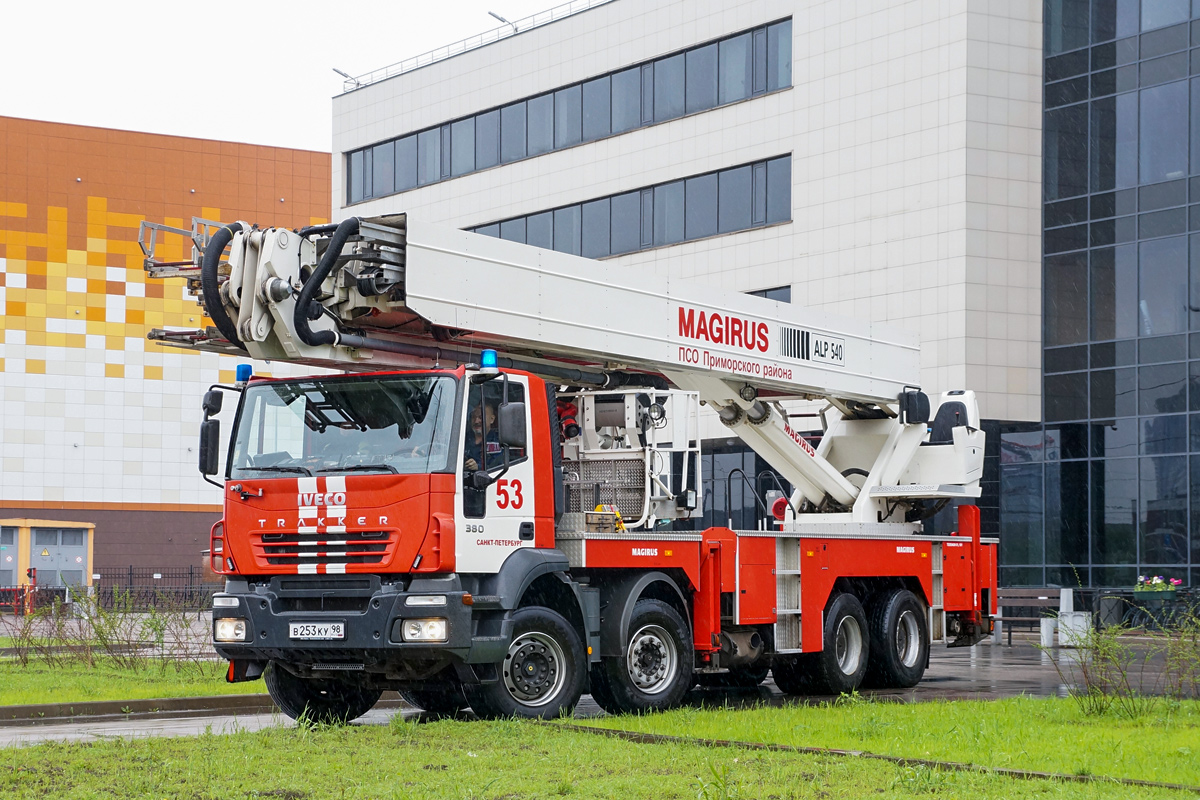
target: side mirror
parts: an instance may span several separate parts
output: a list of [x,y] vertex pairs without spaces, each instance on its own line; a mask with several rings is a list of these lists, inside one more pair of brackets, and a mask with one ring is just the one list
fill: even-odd
[[497,424],[499,442],[503,447],[520,448],[526,448],[526,430],[525,425],[526,407],[524,402],[507,402],[499,405]]
[[919,424],[928,423],[930,416],[930,402],[928,396],[919,390],[906,390],[899,397],[899,415],[901,424]]
[[201,423],[199,447],[199,470],[204,475],[215,475],[219,470],[220,436],[220,421],[215,419],[207,419]]
[[223,398],[223,393],[218,390],[212,389],[205,393],[202,403],[202,408],[207,418],[217,414],[221,411]]

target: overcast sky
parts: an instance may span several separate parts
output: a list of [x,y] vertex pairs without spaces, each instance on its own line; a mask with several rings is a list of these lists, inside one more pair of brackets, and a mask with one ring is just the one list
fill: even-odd
[[492,11],[514,21],[560,4],[561,0],[417,0],[318,2],[311,0],[211,0],[198,4],[121,0],[108,3],[42,1],[4,3],[4,44],[0,48],[0,115],[206,138],[329,151],[331,147],[331,97],[342,91],[342,80],[332,68],[359,75],[500,26],[487,12]]

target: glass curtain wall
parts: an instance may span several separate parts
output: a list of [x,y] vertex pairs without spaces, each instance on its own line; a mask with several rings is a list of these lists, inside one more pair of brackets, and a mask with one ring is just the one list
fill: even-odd
[[1130,587],[1140,574],[1178,578],[1195,585],[1200,579],[1200,18],[1200,2],[1175,0],[1048,0],[1046,9],[1044,145],[1044,424],[1007,427],[1001,431],[1001,585],[1081,584]]

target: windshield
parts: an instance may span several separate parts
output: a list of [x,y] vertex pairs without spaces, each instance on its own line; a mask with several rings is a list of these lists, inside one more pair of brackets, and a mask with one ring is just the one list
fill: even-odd
[[272,383],[248,387],[237,425],[229,475],[232,479],[292,474],[306,476],[361,473],[417,474],[449,470],[450,447],[454,432],[455,378],[425,375],[360,378],[334,378]]

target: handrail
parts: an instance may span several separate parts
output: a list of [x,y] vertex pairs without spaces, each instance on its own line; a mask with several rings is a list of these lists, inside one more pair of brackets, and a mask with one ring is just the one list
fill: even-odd
[[770,514],[763,501],[759,497],[754,485],[750,481],[743,469],[739,468],[735,468],[727,474],[726,481],[726,512],[727,526],[731,529],[733,528],[731,499],[732,495],[732,479],[735,474],[739,474],[744,484],[749,488],[757,506],[763,513],[763,519],[769,518]]
[[347,93],[366,86],[493,43],[607,3],[613,0],[571,0],[571,1],[466,39],[458,41],[344,81],[343,92]]

